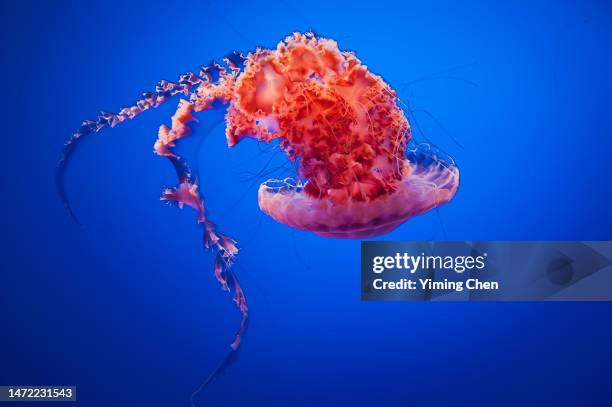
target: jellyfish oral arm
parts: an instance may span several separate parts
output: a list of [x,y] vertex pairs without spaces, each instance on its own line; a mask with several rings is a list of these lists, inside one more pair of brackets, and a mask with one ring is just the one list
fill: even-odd
[[278,180],[269,180],[260,186],[258,197],[260,208],[278,222],[328,237],[355,238],[373,237],[390,231],[409,219],[449,201],[458,188],[458,169],[452,164],[436,159],[427,162],[407,159],[406,147],[411,138],[411,127],[399,105],[397,95],[381,77],[370,72],[353,53],[340,51],[335,41],[296,33],[277,45],[276,50],[260,50],[248,55],[244,70],[237,79],[227,116],[226,136],[230,147],[248,137],[267,142],[277,138],[290,161],[299,161],[299,175],[279,187]]
[[[153,150],[159,155],[167,158],[174,166],[179,182],[176,188],[165,188],[161,200],[177,203],[179,207],[189,206],[197,212],[197,222],[203,226],[203,244],[205,248],[215,251],[214,275],[223,290],[234,292],[234,300],[240,312],[240,325],[230,346],[231,353],[235,353],[239,347],[248,322],[248,308],[245,294],[237,277],[232,268],[238,249],[235,240],[217,231],[215,225],[207,218],[204,201],[199,192],[198,184],[193,178],[187,163],[172,150],[181,139],[191,134],[190,122],[194,120],[193,112],[211,109],[217,102],[226,103],[230,97],[228,93],[239,70],[233,62],[228,59],[226,68],[218,64],[213,64],[202,69],[200,76],[190,73],[182,75],[177,83],[161,81],[154,93],[147,93],[132,106],[122,109],[117,114],[103,113],[95,120],[85,121],[79,129],[66,143],[56,173],[57,192],[74,220],[78,221],[70,206],[69,201],[64,189],[64,175],[66,166],[79,142],[86,136],[98,132],[107,127],[113,127],[124,121],[135,117],[145,110],[158,107],[175,95],[182,94],[190,99],[181,99],[172,120],[171,127],[161,126]],[[228,356],[224,361],[209,377],[201,389],[212,381],[232,358]]]
[[170,160],[176,170],[179,183],[177,187],[165,189],[160,199],[165,201],[176,202],[181,209],[185,205],[197,211],[197,222],[203,226],[203,244],[205,248],[216,251],[214,274],[223,289],[229,292],[233,287],[235,294],[234,299],[241,315],[240,326],[231,345],[232,350],[237,350],[247,325],[248,313],[246,298],[238,279],[231,269],[234,260],[239,250],[234,240],[227,236],[216,231],[214,224],[207,218],[204,200],[199,192],[199,188],[186,163],[181,157],[174,153],[173,149],[180,139],[189,136],[192,132],[188,124],[196,119],[192,114],[197,105],[206,110],[210,106],[205,102],[200,102],[196,95],[192,101],[181,100],[172,119],[172,123],[170,128],[164,125],[160,126],[157,140],[154,146],[154,150],[158,155],[163,156]]
[[175,83],[165,80],[160,81],[157,85],[154,92],[147,92],[143,93],[143,97],[130,106],[122,108],[118,113],[101,112],[95,120],[84,120],[78,130],[72,134],[70,138],[65,142],[61,157],[56,168],[56,186],[57,192],[62,202],[68,211],[71,217],[76,223],[80,223],[70,204],[70,202],[65,190],[64,180],[67,165],[72,157],[76,148],[83,139],[108,127],[114,127],[125,121],[133,119],[141,113],[147,110],[157,108],[178,94],[189,95],[191,91],[206,80],[191,72],[183,74],[179,76],[179,80]]

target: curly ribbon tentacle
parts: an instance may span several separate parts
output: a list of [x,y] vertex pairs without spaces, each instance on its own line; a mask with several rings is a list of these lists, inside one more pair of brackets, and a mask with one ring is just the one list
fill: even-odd
[[233,239],[217,231],[214,223],[209,220],[206,213],[204,201],[199,192],[198,184],[193,178],[184,160],[172,150],[177,141],[191,134],[191,129],[187,123],[195,121],[193,113],[198,103],[193,101],[187,101],[183,99],[179,103],[176,112],[172,118],[172,128],[163,125],[160,127],[157,141],[154,148],[156,153],[169,159],[176,170],[179,181],[178,187],[164,189],[161,200],[176,202],[181,208],[186,205],[197,211],[197,222],[203,226],[203,244],[206,249],[212,249],[218,253],[215,261],[214,274],[223,289],[227,291],[234,287],[235,295],[235,301],[241,313],[242,318],[240,327],[231,346],[234,351],[238,349],[248,316],[248,310],[245,297],[237,279],[230,269],[239,250]]
[[68,211],[71,217],[75,222],[80,223],[71,206],[64,185],[64,178],[66,166],[72,156],[77,145],[87,136],[91,134],[96,133],[107,127],[113,127],[127,120],[131,120],[143,112],[150,109],[159,107],[175,95],[182,94],[187,95],[191,94],[192,90],[197,87],[206,80],[191,72],[181,74],[177,83],[163,80],[158,83],[154,92],[147,92],[143,94],[143,98],[136,101],[133,105],[123,108],[117,113],[101,112],[99,116],[94,120],[84,120],[76,132],[72,134],[65,144],[63,149],[62,156],[56,168],[56,188],[61,200]]
[[217,102],[227,103],[231,100],[234,84],[244,57],[237,53],[233,53],[223,60],[229,69],[216,63],[201,68],[199,76],[191,72],[181,75],[178,82],[161,81],[157,86],[155,92],[143,94],[143,99],[138,100],[131,106],[123,108],[117,114],[102,112],[96,120],[86,120],[65,144],[62,157],[57,166],[56,181],[58,194],[74,221],[79,223],[70,205],[64,186],[64,177],[66,166],[73,153],[75,148],[84,137],[108,127],[113,127],[149,109],[158,107],[174,96],[181,94],[189,96],[189,100],[181,99],[172,120],[171,129],[164,125],[160,127],[154,149],[157,154],[168,158],[175,168],[179,182],[177,187],[164,190],[161,200],[174,201],[182,208],[185,204],[197,211],[197,222],[203,226],[203,244],[205,248],[216,251],[214,274],[224,291],[234,291],[234,300],[241,314],[241,321],[230,347],[230,352],[201,386],[192,395],[192,401],[199,391],[205,388],[229,365],[236,355],[248,324],[248,309],[245,295],[238,279],[231,268],[239,249],[233,239],[217,231],[215,225],[206,216],[204,201],[199,193],[197,183],[193,178],[186,161],[172,151],[178,140],[192,133],[188,123],[195,120],[192,113],[213,108]]
[[246,298],[239,281],[231,267],[239,250],[232,238],[217,231],[213,222],[207,217],[204,200],[199,192],[199,188],[186,163],[173,149],[180,139],[188,136],[192,133],[189,123],[196,120],[193,115],[194,111],[201,111],[211,109],[216,102],[228,102],[230,97],[228,93],[231,89],[238,71],[232,64],[228,63],[232,70],[230,74],[222,67],[216,66],[219,70],[219,78],[215,83],[202,86],[192,96],[189,101],[182,99],[179,103],[176,111],[172,118],[171,127],[161,124],[154,149],[157,154],[170,160],[176,170],[179,183],[175,188],[167,188],[163,193],[161,200],[176,202],[181,208],[186,205],[194,209],[197,213],[197,223],[203,226],[203,244],[206,249],[214,250],[216,254],[214,269],[214,274],[222,289],[229,292],[234,290],[234,300],[240,312],[241,318],[239,327],[231,344],[229,353],[207,379],[192,395],[192,403],[195,396],[212,382],[233,360],[238,350],[248,324],[248,308]]

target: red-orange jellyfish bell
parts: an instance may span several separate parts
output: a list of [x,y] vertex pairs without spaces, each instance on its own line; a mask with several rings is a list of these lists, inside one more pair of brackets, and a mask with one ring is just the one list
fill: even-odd
[[192,134],[190,125],[196,113],[212,109],[226,108],[226,140],[231,148],[247,137],[267,142],[277,139],[289,159],[300,164],[296,179],[268,180],[259,187],[259,208],[279,222],[328,237],[360,238],[376,236],[390,231],[408,219],[450,201],[457,189],[460,175],[455,165],[418,145],[409,147],[411,128],[401,108],[396,94],[382,78],[372,73],[350,52],[341,52],[334,40],[296,33],[279,43],[275,50],[259,49],[245,56],[234,53],[225,58],[223,65],[215,63],[202,68],[200,73],[183,73],[177,82],[161,81],[153,92],[144,93],[142,98],[117,113],[102,112],[95,120],[86,120],[67,142],[57,172],[58,192],[73,217],[63,185],[64,169],[76,146],[84,137],[134,118],[144,111],[157,107],[176,96],[183,95],[169,125],[160,127],[153,151],[171,161],[179,181],[175,187],[164,189],[161,199],[194,209],[203,231],[203,246],[215,253],[214,275],[224,290],[232,291],[241,316],[240,325],[231,344],[230,354],[204,384],[205,387],[225,366],[239,347],[247,325],[248,311],[246,297],[232,267],[239,248],[233,239],[220,232],[208,216],[198,184],[187,163],[175,150],[177,142]]

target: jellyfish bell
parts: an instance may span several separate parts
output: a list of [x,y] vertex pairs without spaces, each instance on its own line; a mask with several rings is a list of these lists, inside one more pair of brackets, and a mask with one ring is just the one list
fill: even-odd
[[[325,237],[342,238],[369,238],[390,232],[409,219],[448,202],[454,195],[458,186],[458,171],[456,167],[446,167],[442,164],[424,166],[417,164],[407,164],[410,171],[402,179],[397,190],[389,194],[370,201],[347,200],[343,203],[335,203],[331,200],[311,196],[304,192],[304,188],[297,185],[289,180],[270,180],[261,184],[258,193],[258,199],[261,210],[279,222],[300,229],[310,231]],[[283,184],[282,188],[277,184]]]

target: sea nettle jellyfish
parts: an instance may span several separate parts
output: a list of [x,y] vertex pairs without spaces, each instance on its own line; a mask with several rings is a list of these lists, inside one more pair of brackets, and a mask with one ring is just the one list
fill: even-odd
[[258,49],[245,57],[234,53],[224,59],[224,63],[203,67],[199,73],[184,73],[176,83],[161,81],[153,92],[144,94],[142,99],[116,113],[103,113],[95,120],[85,122],[66,144],[58,169],[58,191],[73,217],[63,186],[63,171],[77,142],[85,136],[134,118],[145,110],[157,107],[177,95],[182,96],[170,125],[161,125],[154,147],[155,153],[168,159],[176,169],[178,180],[177,187],[164,190],[161,199],[193,208],[202,227],[204,247],[215,252],[214,275],[224,290],[233,291],[241,316],[240,326],[231,345],[230,355],[237,350],[246,327],[248,312],[245,295],[231,267],[238,252],[237,242],[218,230],[208,217],[199,188],[187,164],[173,149],[180,140],[191,135],[190,122],[194,121],[194,112],[225,108],[227,145],[233,147],[246,137],[267,143],[277,138],[288,159],[297,163],[300,171],[295,178],[268,180],[259,186],[258,199],[260,208],[278,222],[327,237],[344,238],[367,238],[389,232],[410,218],[448,202],[458,189],[459,172],[453,163],[419,147],[410,148],[411,128],[395,92],[381,77],[370,72],[352,52],[340,51],[335,41],[306,34],[295,33],[279,43],[275,49]]

